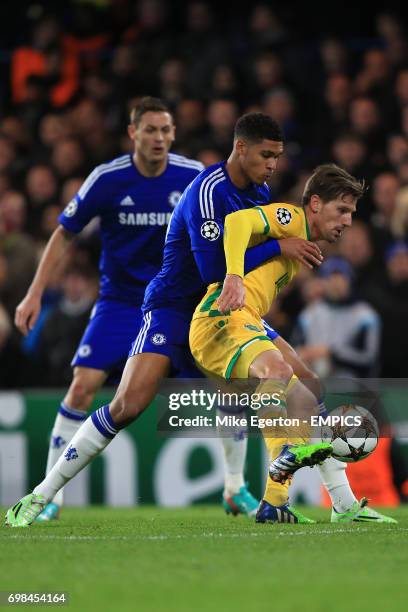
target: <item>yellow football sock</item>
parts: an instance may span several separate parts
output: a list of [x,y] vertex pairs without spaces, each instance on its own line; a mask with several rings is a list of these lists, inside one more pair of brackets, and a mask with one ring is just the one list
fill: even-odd
[[[288,492],[289,484],[288,480],[285,484],[274,482],[268,475],[264,492],[263,499],[272,505],[277,506],[284,505],[288,499]],[[284,438],[266,437],[264,438],[268,453],[269,458],[271,462],[279,454],[283,447],[288,441],[286,437]]]
[[[264,406],[258,413],[259,418],[266,419],[276,419],[280,417],[286,418],[286,391],[287,385],[281,381],[275,380],[264,380],[257,388],[256,392],[259,394],[268,394],[272,397],[270,406]],[[267,449],[269,460],[272,461],[281,451],[283,446],[288,443],[286,428],[282,425],[276,424],[261,429]],[[263,499],[272,505],[276,506],[280,506],[286,503],[288,498],[288,483],[283,484],[277,483],[271,480],[268,475]],[[276,402],[279,398],[279,403]]]
[[285,505],[288,501],[288,492],[290,481],[286,481],[285,484],[278,483],[273,481],[272,479],[268,477],[265,488],[263,499],[270,504],[274,506],[280,506]]

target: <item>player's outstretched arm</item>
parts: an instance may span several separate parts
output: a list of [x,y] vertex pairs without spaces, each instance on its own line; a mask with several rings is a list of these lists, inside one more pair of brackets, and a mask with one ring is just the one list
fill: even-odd
[[49,281],[51,274],[60,263],[65,254],[70,243],[74,235],[67,231],[60,225],[53,233],[45,249],[33,280],[28,290],[26,295],[16,309],[15,318],[15,324],[19,330],[25,335],[34,327],[41,309],[41,301],[43,293]]
[[244,267],[245,255],[250,239],[253,234],[265,234],[265,225],[260,208],[241,210],[233,213],[226,216],[224,228],[224,248],[226,263],[226,273],[244,277]]
[[245,289],[243,284],[245,253],[252,234],[264,234],[265,224],[259,209],[253,209],[249,210],[241,210],[226,216],[224,228],[224,246],[227,274],[224,281],[223,289],[217,301],[219,312],[224,313],[230,310],[236,310],[244,306],[245,300]]

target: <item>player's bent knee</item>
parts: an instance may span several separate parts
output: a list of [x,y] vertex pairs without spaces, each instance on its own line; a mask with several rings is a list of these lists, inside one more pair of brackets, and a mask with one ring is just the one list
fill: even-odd
[[289,382],[292,377],[293,373],[293,368],[287,363],[282,359],[275,359],[263,363],[256,366],[256,368],[254,371],[255,376],[262,379],[275,379]]
[[289,382],[291,379],[293,375],[293,369],[290,365],[283,361],[281,361],[277,367],[277,372],[276,377],[280,380],[285,380]]

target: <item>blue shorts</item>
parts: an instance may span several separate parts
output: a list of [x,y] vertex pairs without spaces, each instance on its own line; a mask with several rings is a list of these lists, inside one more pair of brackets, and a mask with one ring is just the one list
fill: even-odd
[[[142,325],[129,353],[129,357],[143,353],[158,353],[169,357],[172,365],[172,370],[171,374],[183,378],[203,377],[202,373],[197,368],[189,349],[189,331],[192,316],[191,312],[185,312],[162,308],[144,312]],[[267,336],[273,341],[279,334],[263,320],[264,326]]]
[[71,364],[74,367],[86,367],[109,372],[123,371],[132,342],[142,322],[142,313],[140,307],[106,298],[102,298],[97,301],[91,314],[90,319]]
[[143,353],[158,353],[169,357],[171,362],[171,375],[183,378],[203,378],[202,374],[195,365],[194,361],[189,349],[189,331],[192,315],[190,311],[186,312],[162,308],[151,311],[145,311],[143,315],[143,321],[138,334],[130,350],[129,357]]

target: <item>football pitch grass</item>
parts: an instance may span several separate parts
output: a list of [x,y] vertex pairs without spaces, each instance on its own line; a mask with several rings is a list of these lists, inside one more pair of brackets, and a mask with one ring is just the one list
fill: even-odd
[[185,509],[167,509],[146,506],[132,509],[93,507],[86,509],[65,509],[61,520],[24,529],[0,528],[0,591],[29,592],[65,591],[70,598],[66,609],[82,611],[140,611],[144,612],[243,611],[345,611],[408,610],[408,508],[402,507],[389,513],[400,521],[398,525],[346,524],[330,524],[328,510],[303,508],[304,513],[320,521],[315,525],[257,525],[250,518],[225,516],[220,506],[195,506]]

